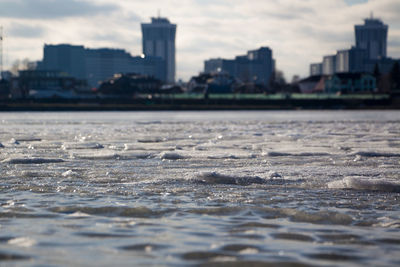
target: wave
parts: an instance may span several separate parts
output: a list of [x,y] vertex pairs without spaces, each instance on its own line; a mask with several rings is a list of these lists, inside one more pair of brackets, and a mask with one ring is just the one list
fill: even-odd
[[59,207],[55,207],[48,209],[52,212],[64,214],[71,217],[71,214],[82,214],[95,215],[109,217],[116,217],[120,216],[122,217],[145,218],[157,218],[162,217],[175,211],[170,209],[160,210],[153,210],[146,207],[123,207],[111,206],[93,207],[71,206],[61,206]]
[[283,157],[287,156],[298,157],[306,157],[323,156],[331,156],[331,154],[322,152],[309,152],[295,153],[281,152],[273,151],[269,151],[266,155],[270,157]]
[[164,152],[166,153],[162,153],[160,156],[161,159],[170,160],[175,160],[184,159],[187,157],[185,156],[177,153],[169,152]]
[[400,157],[400,153],[390,153],[382,152],[364,151],[360,151],[352,154],[355,156],[370,157]]
[[9,158],[7,159],[3,159],[5,160],[1,161],[2,163],[15,164],[37,164],[56,163],[60,163],[65,161],[62,159],[43,158]]
[[145,152],[141,153],[142,152],[134,153],[116,153],[112,151],[100,151],[102,152],[86,153],[74,153],[72,154],[72,158],[78,159],[93,160],[110,160],[119,159],[123,160],[136,159],[147,159],[156,157],[153,154]]
[[328,183],[328,188],[335,189],[348,189],[361,190],[372,191],[393,192],[400,192],[400,183],[383,179],[372,179],[365,177],[345,177],[344,179]]

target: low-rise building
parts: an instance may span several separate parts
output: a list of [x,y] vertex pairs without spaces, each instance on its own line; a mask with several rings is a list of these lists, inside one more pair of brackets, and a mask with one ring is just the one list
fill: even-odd
[[322,75],[323,73],[323,64],[321,63],[313,63],[311,64],[310,65],[310,76]]
[[261,47],[260,49],[248,51],[247,55],[237,56],[233,59],[226,59],[218,58],[214,59],[206,60],[204,64],[204,73],[212,73],[219,72],[226,73],[238,80],[244,83],[252,83],[266,85],[269,83],[275,68],[275,62],[272,56],[272,50],[267,47]]
[[367,73],[338,73],[333,75],[326,79],[325,84],[325,92],[328,93],[369,93],[376,92],[377,90],[376,78],[372,75]]
[[72,77],[86,80],[90,88],[96,88],[104,81],[113,77],[114,74],[121,73],[138,73],[145,75],[152,76],[162,81],[166,81],[165,64],[165,60],[160,57],[146,56],[143,55],[134,57],[123,49],[112,49],[108,48],[92,49],[74,45],[64,44],[58,45],[45,45],[43,61],[39,62],[37,70],[52,70],[66,73]]
[[328,77],[329,76],[323,75],[314,75],[299,81],[298,84],[301,93],[321,93],[325,91],[325,82]]
[[121,95],[130,96],[134,96],[138,94],[149,94],[160,93],[161,85],[161,81],[152,77],[144,75],[133,73],[128,74],[115,74],[114,77],[102,83],[99,87],[97,91],[100,94],[104,96],[111,96],[120,97]]
[[28,70],[24,71],[19,71],[18,77],[13,77],[11,80],[11,85],[10,87],[12,98],[44,98],[61,97],[66,98],[75,97],[75,89],[84,85],[84,82],[76,79],[63,72],[38,70]]

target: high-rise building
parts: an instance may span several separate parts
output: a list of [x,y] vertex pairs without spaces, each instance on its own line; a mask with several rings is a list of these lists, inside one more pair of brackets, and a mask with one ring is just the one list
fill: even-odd
[[382,21],[378,19],[374,19],[371,14],[371,18],[365,19],[364,25],[355,25],[355,29],[356,47],[358,48],[367,50],[367,54],[368,58],[372,60],[384,58],[387,56],[387,43],[388,29],[388,25],[385,25]]
[[164,67],[166,76],[164,80],[169,83],[175,82],[175,70],[176,66],[175,61],[175,48],[176,24],[171,24],[167,18],[152,18],[150,23],[142,23],[141,27],[143,38],[142,36],[143,54],[146,56],[160,57],[165,60]]

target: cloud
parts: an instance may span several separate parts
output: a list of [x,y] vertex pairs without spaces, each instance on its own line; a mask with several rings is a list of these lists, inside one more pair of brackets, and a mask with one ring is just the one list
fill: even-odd
[[42,27],[38,25],[29,25],[17,23],[13,23],[9,29],[8,28],[8,33],[11,38],[17,37],[22,38],[35,38],[42,37],[45,33],[45,29]]
[[[178,25],[176,42],[177,50],[177,77],[186,79],[202,70],[204,60],[216,57],[233,58],[237,55],[245,54],[247,50],[257,49],[261,46],[268,46],[272,49],[278,68],[285,72],[285,76],[289,79],[295,74],[307,76],[310,62],[320,62],[324,55],[334,54],[337,50],[350,48],[354,43],[354,24],[363,24],[363,18],[368,17],[371,11],[389,25],[388,55],[392,57],[400,57],[398,42],[400,38],[400,21],[398,17],[400,10],[400,0],[370,0],[366,1],[324,0],[254,0],[248,1],[234,0],[85,0],[0,0],[0,24],[4,26],[5,32],[10,32],[9,37],[4,43],[9,46],[9,57],[41,59],[43,50],[43,43],[70,43],[83,45],[90,48],[109,47],[125,49],[136,56],[142,51],[140,22],[150,22],[150,17],[157,16],[157,11]],[[37,38],[33,37],[36,27]],[[351,5],[345,2],[360,3]],[[19,24],[18,28],[12,25]],[[30,30],[25,26],[31,26]]]
[[119,9],[115,4],[94,4],[88,1],[68,0],[2,0],[0,3],[0,16],[9,18],[30,19],[35,19],[39,20],[46,19],[53,19],[69,17],[91,16],[99,14],[106,14]]

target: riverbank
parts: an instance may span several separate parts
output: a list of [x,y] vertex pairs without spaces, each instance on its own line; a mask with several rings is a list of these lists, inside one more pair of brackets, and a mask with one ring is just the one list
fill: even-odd
[[143,95],[133,98],[129,97],[107,98],[65,99],[58,98],[40,99],[6,100],[0,100],[0,111],[97,111],[128,110],[294,110],[301,109],[312,110],[329,109],[333,110],[372,109],[400,109],[400,96],[384,94],[336,95],[329,95],[315,94],[311,95],[297,94],[252,95],[234,94],[211,94],[207,96],[200,94],[177,94],[173,95]]

